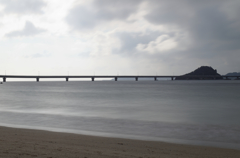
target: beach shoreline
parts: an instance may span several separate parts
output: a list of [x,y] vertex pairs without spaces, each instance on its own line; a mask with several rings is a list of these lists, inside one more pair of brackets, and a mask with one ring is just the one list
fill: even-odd
[[13,157],[33,157],[50,158],[81,157],[85,158],[110,157],[122,157],[127,158],[134,157],[138,158],[151,157],[186,158],[199,158],[207,157],[216,158],[223,158],[227,157],[232,158],[240,157],[240,150],[200,146],[190,145],[177,144],[154,141],[134,140],[130,139],[95,136],[57,132],[46,131],[42,130],[28,129],[5,127],[1,126],[0,129],[0,157],[8,158]]

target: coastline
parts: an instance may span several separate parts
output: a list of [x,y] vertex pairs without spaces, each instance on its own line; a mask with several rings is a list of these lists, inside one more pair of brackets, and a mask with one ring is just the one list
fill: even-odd
[[0,126],[0,157],[37,157],[48,158],[79,157],[87,158],[108,157],[123,157],[127,158],[134,157],[138,158],[151,157],[186,158],[210,157],[215,158],[223,158],[227,157],[232,158],[240,157],[240,150],[219,148],[211,147],[188,145],[168,143],[156,141],[151,141],[135,140],[120,138],[113,138],[94,136],[83,135],[39,130],[6,127]]

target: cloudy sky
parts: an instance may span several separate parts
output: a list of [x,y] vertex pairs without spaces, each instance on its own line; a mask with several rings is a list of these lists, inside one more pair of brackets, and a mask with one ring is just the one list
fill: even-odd
[[94,75],[157,75],[180,75],[191,71],[203,65],[211,66],[216,69],[220,74],[224,74],[235,71],[240,72],[240,0],[167,0],[77,0],[0,0],[0,74],[17,75],[23,74],[28,75]]

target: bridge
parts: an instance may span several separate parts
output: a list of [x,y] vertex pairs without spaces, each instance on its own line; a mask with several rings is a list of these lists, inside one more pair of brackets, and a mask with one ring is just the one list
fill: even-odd
[[[87,76],[48,76],[44,75],[40,76],[24,75],[0,75],[0,78],[3,78],[3,82],[6,82],[7,80],[7,78],[23,78],[27,79],[31,78],[35,78],[37,82],[39,82],[41,78],[52,78],[50,79],[62,78],[66,80],[67,81],[69,81],[70,78],[80,78],[78,79],[88,78],[92,80],[93,81],[97,78],[112,78],[116,81],[121,78],[132,78],[136,80],[134,81],[138,81],[139,78],[151,78],[155,80],[153,81],[157,81],[160,78],[171,78],[171,80],[175,80],[176,77],[180,77],[181,76],[176,76],[168,75],[164,76],[152,75],[147,76],[149,75],[143,76],[145,75],[140,76],[130,75],[129,76],[125,75],[118,76],[114,75],[107,75]],[[187,79],[191,80],[191,78],[198,78],[203,80],[210,79],[216,79],[216,76],[214,75],[192,75],[187,77],[189,78]],[[240,78],[240,76],[228,76],[222,75],[223,79],[227,80],[233,77],[239,80]]]

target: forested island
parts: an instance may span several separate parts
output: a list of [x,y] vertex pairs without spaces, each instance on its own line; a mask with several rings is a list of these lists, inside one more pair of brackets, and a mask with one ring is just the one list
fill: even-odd
[[181,76],[176,77],[175,80],[203,80],[201,79],[206,80],[217,80],[215,79],[220,80],[224,78],[219,74],[218,75],[217,70],[212,68],[213,67],[206,66],[202,66],[198,68],[192,72],[186,74]]

